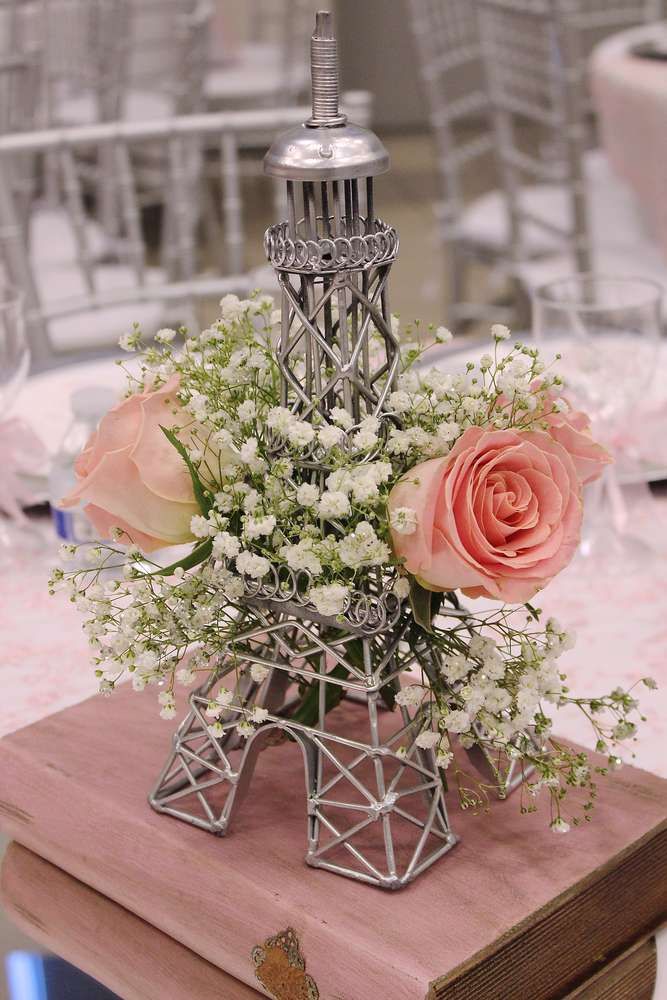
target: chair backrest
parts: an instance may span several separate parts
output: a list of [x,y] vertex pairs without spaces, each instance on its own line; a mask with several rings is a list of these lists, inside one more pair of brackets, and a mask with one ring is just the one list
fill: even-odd
[[[509,256],[517,265],[529,255],[524,236],[529,228],[543,230],[553,244],[574,255],[578,270],[590,269],[590,244],[583,173],[583,156],[586,145],[585,110],[585,82],[582,72],[581,33],[570,18],[573,6],[579,8],[590,0],[473,0],[478,10],[485,73],[492,114],[502,188],[507,200],[510,226]],[[521,192],[524,185],[536,183],[563,187],[567,208],[562,223],[544,219],[522,201]],[[547,155],[527,152],[526,132],[534,139],[541,139],[541,149],[549,151]]]
[[35,0],[0,0],[0,133],[26,130],[37,127],[39,119],[41,51],[39,43],[32,30],[32,12]]
[[45,125],[62,123],[63,107],[80,99],[89,99],[94,114],[85,116],[90,120],[117,117],[126,76],[126,48],[127,0],[40,0],[35,6],[34,34],[39,34],[40,46],[43,52],[42,78],[43,84],[43,118]]
[[275,46],[278,51],[280,80],[275,97],[276,103],[286,103],[304,96],[301,92],[304,88],[304,83],[308,78],[307,70],[309,65],[308,40],[311,34],[315,10],[322,5],[315,0],[248,0],[247,9],[248,40],[254,44]]
[[[243,212],[238,154],[240,141],[254,132],[269,137],[304,120],[306,109],[297,107],[250,112],[227,112],[181,117],[149,124],[113,123],[0,137],[0,250],[8,277],[26,292],[27,320],[33,358],[43,366],[58,354],[50,337],[54,321],[112,307],[121,303],[169,302],[182,309],[182,318],[191,316],[195,302],[231,291],[246,293],[253,289],[253,276],[243,270]],[[19,222],[15,194],[9,181],[15,164],[27,154],[50,154],[58,160],[64,210],[75,245],[74,261],[55,276],[71,276],[76,268],[76,295],[51,300],[41,289],[43,276],[31,254]],[[113,160],[121,212],[119,239],[115,242],[116,268],[109,283],[109,262],[100,263],[90,237],[90,227],[79,170],[79,159],[84,152],[88,163]],[[164,201],[168,208],[170,265],[163,272],[152,266],[141,210],[140,176],[143,149],[160,150],[160,160],[164,165]],[[211,149],[214,140],[218,143],[221,229],[232,273],[211,275],[210,261],[199,259],[197,237],[204,182],[200,149],[203,141]]]
[[[408,7],[420,74],[436,145],[437,161],[443,200],[438,207],[445,234],[450,230],[455,237],[455,227],[463,208],[462,178],[470,163],[492,151],[493,147],[489,116],[489,101],[486,91],[480,86],[481,66],[481,49],[476,9],[469,0],[408,0]],[[471,124],[475,127],[472,131],[464,126]]]
[[37,52],[20,52],[14,55],[0,53],[0,134],[29,130],[37,126],[39,106],[39,66]]
[[203,84],[205,78],[210,25],[215,9],[214,0],[126,0],[127,12],[128,86],[140,92],[158,92],[170,98],[176,114],[193,113],[203,108]]
[[[156,97],[162,97],[169,114],[191,113],[201,109],[207,45],[207,27],[214,10],[211,0],[39,0],[41,8],[41,26],[44,55],[45,121],[52,125],[118,120],[128,116],[128,104],[133,94],[143,95],[144,100],[132,117],[147,119],[160,116],[156,109]],[[84,102],[83,110],[77,106],[77,99]]]

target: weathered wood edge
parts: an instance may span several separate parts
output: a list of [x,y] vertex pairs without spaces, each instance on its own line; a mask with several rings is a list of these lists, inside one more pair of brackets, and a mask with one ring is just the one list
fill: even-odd
[[[653,840],[659,840],[662,834],[667,833],[667,818],[654,826],[635,842],[618,852],[576,884],[569,888],[499,937],[493,944],[479,950],[465,962],[454,968],[450,972],[431,981],[425,1000],[438,1000],[442,995],[442,991],[462,980],[468,973],[490,958],[517,945],[521,937],[540,923],[547,921],[572,901],[583,894],[586,890],[601,882],[626,860],[641,852],[644,847]],[[667,912],[656,914],[656,924],[651,930],[653,934],[667,919]],[[636,935],[630,935],[626,943],[626,948],[632,944]],[[582,970],[582,974],[592,974],[593,966],[586,970]],[[667,854],[667,842],[665,849]]]
[[645,979],[646,993],[641,995],[632,993],[633,1000],[652,1000],[657,978],[657,950],[655,936],[641,936],[630,948],[624,951],[567,995],[563,1000],[592,1000],[596,997],[609,999],[609,989],[611,985],[624,985],[628,972],[640,971]]

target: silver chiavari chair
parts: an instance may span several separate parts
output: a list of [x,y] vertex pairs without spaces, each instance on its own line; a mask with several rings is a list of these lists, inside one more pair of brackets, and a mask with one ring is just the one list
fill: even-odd
[[205,95],[208,107],[215,109],[228,109],[250,106],[284,106],[303,97],[308,89],[310,80],[307,46],[303,42],[310,34],[315,8],[320,5],[314,0],[248,0],[244,5],[246,25],[245,35],[230,56],[223,52],[221,61],[217,62],[213,52],[205,83]]
[[469,0],[408,0],[408,8],[422,85],[435,145],[441,197],[434,207],[439,240],[445,253],[445,277],[450,324],[491,317],[498,319],[501,312],[498,305],[472,299],[469,278],[470,269],[480,263],[495,273],[502,269],[507,239],[506,208],[498,193],[471,200],[466,194],[466,179],[485,159],[493,165],[494,145],[488,96],[482,84],[481,51],[477,13]]
[[[78,355],[110,348],[137,320],[149,334],[161,326],[191,322],[197,305],[228,292],[246,294],[266,281],[265,275],[247,271],[244,256],[244,221],[238,153],[240,136],[274,134],[303,120],[303,107],[252,112],[223,112],[173,118],[147,124],[123,122],[0,136],[0,253],[8,277],[26,292],[27,320],[33,360],[41,368],[76,350]],[[63,209],[67,214],[76,248],[76,260],[53,271],[43,271],[32,255],[18,223],[16,196],[7,180],[15,163],[26,154],[52,154],[57,161]],[[114,262],[98,260],[90,243],[85,197],[77,162],[84,149],[92,159],[113,158],[119,194],[121,223]],[[146,144],[161,148],[166,166],[165,195],[171,206],[171,228],[166,258],[159,267],[151,254],[142,217],[140,182],[136,172],[137,155]],[[225,271],[211,272],[210,263],[197,241],[202,171],[192,171],[191,148],[205,141],[210,148],[214,139],[218,146],[220,210],[227,261]]]
[[206,62],[207,30],[213,10],[212,0],[40,0],[44,55],[45,120],[48,125],[81,125],[104,121],[126,119],[144,121],[202,110],[202,90]]
[[[589,147],[586,59],[591,41],[586,32],[629,22],[631,7],[639,21],[650,5],[620,0],[581,0],[473,0],[479,16],[483,55],[502,190],[506,202],[509,222],[507,256],[511,269],[528,287],[563,272],[590,270],[608,256],[619,266],[626,254],[630,271],[643,246],[650,260],[652,251],[629,192],[613,176],[601,151]],[[546,250],[535,253],[536,242],[546,243]]]
[[[23,0],[6,0],[0,3],[0,135],[33,129],[38,126],[40,107],[40,51],[28,32],[25,15],[28,4]],[[19,212],[21,223],[27,233],[30,208],[36,192],[37,180],[35,156],[25,156],[16,166],[11,182],[20,206]]]
[[[44,121],[50,126],[79,126],[99,122],[124,120],[147,122],[202,110],[202,90],[206,64],[207,28],[214,9],[210,0],[41,0],[44,56]],[[91,163],[84,150],[78,160],[82,181],[96,199],[98,220],[108,239],[115,240],[120,224],[120,198],[112,154],[107,149],[99,162]],[[142,152],[142,201],[163,205],[164,169],[160,150],[146,145]],[[52,154],[45,157],[46,188],[52,204],[57,171]]]

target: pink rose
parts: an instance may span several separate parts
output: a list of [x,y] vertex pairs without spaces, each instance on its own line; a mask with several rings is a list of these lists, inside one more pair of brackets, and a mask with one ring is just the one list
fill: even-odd
[[515,604],[527,601],[570,562],[579,542],[582,513],[581,489],[574,463],[567,450],[544,431],[487,430],[473,426],[465,431],[448,455],[418,464],[397,483],[390,495],[388,504],[394,550],[405,566],[425,587],[437,591],[460,589],[469,597],[487,596]]
[[81,500],[86,502],[84,510],[102,538],[108,538],[113,527],[121,529],[129,539],[145,552],[194,540],[189,526],[192,516],[200,512],[194,496],[191,479],[186,464],[162,431],[160,425],[170,428],[193,423],[176,398],[179,380],[175,375],[159,390],[135,394],[123,400],[104,417],[74,465],[79,483],[62,502],[64,506],[74,506]]
[[[546,412],[543,418],[547,425],[549,435],[567,450],[574,463],[580,482],[586,484],[598,478],[602,473],[604,466],[612,462],[612,457],[606,449],[592,438],[589,418],[585,412],[576,410],[565,399],[566,409],[560,412]],[[545,400],[545,409],[552,409],[557,397],[549,391]]]

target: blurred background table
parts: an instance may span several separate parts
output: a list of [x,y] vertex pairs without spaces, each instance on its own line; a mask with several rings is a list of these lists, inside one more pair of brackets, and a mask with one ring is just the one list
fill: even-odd
[[[632,188],[647,229],[667,256],[667,173],[664,168],[667,157],[667,21],[615,34],[598,45],[593,53],[591,63],[591,81],[603,147],[616,174]],[[651,50],[656,56],[647,55]]]

